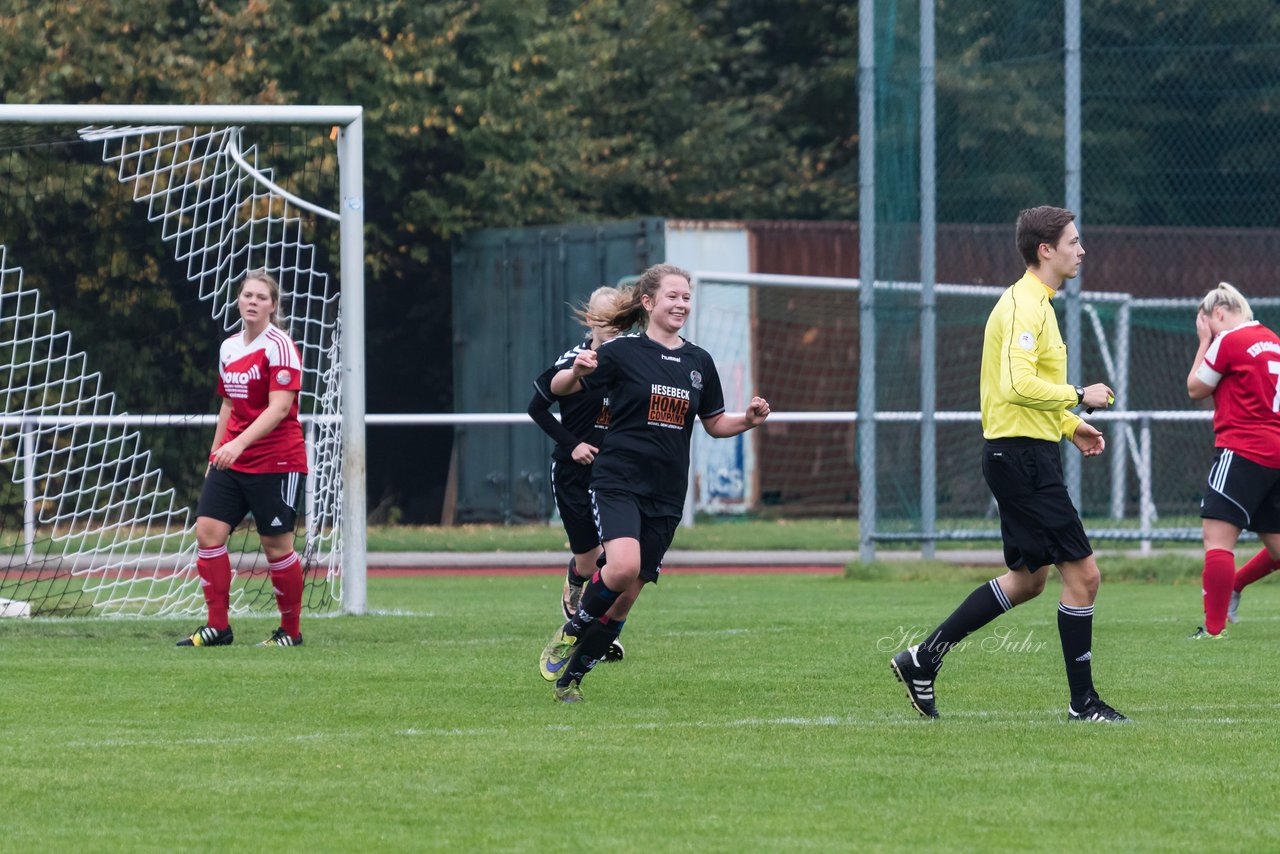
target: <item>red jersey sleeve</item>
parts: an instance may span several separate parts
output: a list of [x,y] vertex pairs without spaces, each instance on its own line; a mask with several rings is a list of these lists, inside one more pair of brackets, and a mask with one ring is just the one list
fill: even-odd
[[1224,333],[1219,333],[1214,339],[1206,351],[1202,367],[1198,374],[1199,378],[1207,384],[1216,387],[1222,376],[1230,371],[1231,361],[1230,355],[1232,338]]
[[301,390],[301,362],[296,346],[288,336],[278,330],[270,329],[267,334],[269,340],[265,350],[268,363],[268,391],[282,390],[297,391]]
[[[234,336],[230,339],[225,339],[220,346],[219,353],[219,365],[224,365],[228,363],[229,359],[228,353],[229,345],[233,340]],[[219,370],[216,385],[216,392],[219,398],[226,399],[230,397],[227,390],[221,370]]]

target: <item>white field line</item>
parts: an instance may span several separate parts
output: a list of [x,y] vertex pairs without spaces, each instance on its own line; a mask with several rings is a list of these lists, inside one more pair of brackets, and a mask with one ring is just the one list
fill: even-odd
[[[708,731],[761,728],[785,728],[808,729],[826,728],[945,727],[948,722],[1014,724],[1019,726],[1060,727],[1065,725],[1065,708],[1054,707],[1036,710],[944,712],[944,718],[936,722],[923,721],[913,714],[885,714],[872,716],[752,717],[719,721],[641,721],[626,723],[585,722],[580,724],[553,724],[529,728],[563,733],[669,731],[673,730]],[[272,742],[354,741],[382,737],[372,732],[346,730],[331,732],[317,732],[284,737],[268,734],[219,737],[83,739],[65,743],[68,748],[82,749],[127,747],[226,746]],[[1227,703],[1196,706],[1197,717],[1177,717],[1173,722],[1180,725],[1253,725],[1273,722],[1280,703],[1247,706]],[[520,727],[410,727],[393,733],[394,737],[435,739],[484,738],[511,734]],[[1167,712],[1164,706],[1125,707],[1124,711],[1138,718],[1133,724],[1115,726],[1121,730],[1142,726],[1141,716],[1146,713]]]
[[181,745],[200,746],[224,746],[270,742],[300,742],[333,740],[335,736],[329,733],[319,732],[289,736],[255,735],[216,737],[171,738],[127,738],[92,740],[78,740],[65,743],[68,748],[85,749],[120,747],[168,747]]

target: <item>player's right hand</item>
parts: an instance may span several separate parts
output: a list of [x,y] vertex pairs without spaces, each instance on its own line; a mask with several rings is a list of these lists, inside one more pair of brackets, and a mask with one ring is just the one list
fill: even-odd
[[227,470],[239,457],[243,451],[243,447],[240,441],[241,436],[225,443],[212,453],[210,462],[213,467],[220,470]]
[[1104,383],[1096,383],[1085,388],[1081,403],[1091,409],[1106,409],[1114,400],[1114,392]]
[[599,451],[598,447],[585,442],[581,442],[573,450],[571,454],[572,459],[577,463],[584,465],[590,465]]
[[1196,329],[1198,338],[1203,342],[1211,342],[1213,335],[1210,325],[1208,315],[1198,309],[1196,317]]
[[597,353],[593,350],[584,349],[577,354],[573,366],[573,372],[576,377],[580,378],[589,375],[596,369],[598,358]]

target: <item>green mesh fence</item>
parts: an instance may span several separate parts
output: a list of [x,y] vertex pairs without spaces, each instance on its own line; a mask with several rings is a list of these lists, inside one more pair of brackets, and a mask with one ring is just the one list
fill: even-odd
[[[1192,299],[1225,279],[1254,299],[1277,295],[1273,262],[1280,248],[1280,173],[1273,145],[1280,136],[1280,6],[1268,0],[1223,3],[1084,0],[1081,5],[1081,92],[1082,199],[1079,224],[1087,254],[1080,281],[1086,295],[1127,294],[1133,299],[1086,299],[1082,319],[1082,373],[1072,381],[1126,381],[1123,409],[1159,412],[1205,411],[1185,397],[1185,379],[1195,348]],[[1012,242],[1017,211],[1033,205],[1066,203],[1064,10],[1062,5],[939,0],[936,6],[936,138],[937,281],[1007,286],[1024,268]],[[878,280],[920,280],[920,135],[919,3],[877,0],[876,256]],[[1148,523],[1167,528],[1195,529],[1200,491],[1213,453],[1210,421],[1155,418],[1145,423],[1150,445]],[[937,514],[940,533],[994,528],[995,521],[979,468],[980,429],[976,422],[942,420],[937,427]],[[937,314],[937,409],[944,414],[977,410],[981,331],[994,296],[939,296]],[[877,296],[877,408],[883,412],[920,410],[919,293],[899,292]],[[1091,460],[1082,465],[1082,511],[1092,529],[1136,526],[1143,514],[1142,465],[1133,458],[1144,424],[1101,423],[1123,464]],[[878,425],[877,530],[886,535],[921,530],[920,422],[905,420]],[[1262,299],[1257,317],[1275,329],[1280,309]],[[1065,300],[1057,302],[1060,326],[1067,332]],[[1184,297],[1182,304],[1143,302]]]

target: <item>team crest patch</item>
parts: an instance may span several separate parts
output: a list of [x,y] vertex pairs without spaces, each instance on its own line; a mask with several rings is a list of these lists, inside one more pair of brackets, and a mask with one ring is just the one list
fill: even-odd
[[286,385],[290,382],[291,376],[290,371],[286,369],[278,371],[277,378],[278,383],[282,385]]
[[696,370],[690,371],[690,378],[693,389],[701,390],[703,386],[701,373]]

